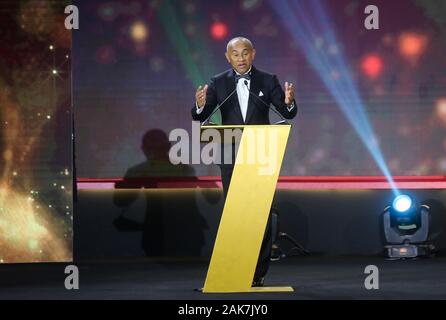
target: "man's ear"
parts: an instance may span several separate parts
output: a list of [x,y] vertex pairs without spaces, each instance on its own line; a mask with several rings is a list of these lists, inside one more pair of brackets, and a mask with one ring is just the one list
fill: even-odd
[[229,56],[227,52],[225,52],[225,56],[228,62],[229,64],[230,62]]
[[254,48],[252,51],[253,59],[255,59],[256,51]]

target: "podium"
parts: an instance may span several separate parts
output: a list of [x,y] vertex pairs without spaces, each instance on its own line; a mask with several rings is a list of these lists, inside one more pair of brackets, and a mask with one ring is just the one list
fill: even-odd
[[283,292],[293,292],[293,287],[252,287],[252,283],[272,203],[285,150],[291,127],[290,125],[261,125],[223,126],[202,126],[200,130],[214,129],[218,130],[221,136],[222,131],[238,129],[242,131],[232,176],[228,192],[204,286],[203,293]]

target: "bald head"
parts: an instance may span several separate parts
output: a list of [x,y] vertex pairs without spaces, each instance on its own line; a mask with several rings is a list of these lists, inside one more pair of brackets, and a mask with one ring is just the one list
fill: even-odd
[[231,65],[234,70],[240,74],[244,74],[250,70],[253,61],[255,57],[256,52],[253,47],[252,43],[249,39],[242,37],[236,37],[229,41],[227,45],[227,50],[225,54],[228,61]]
[[248,39],[244,37],[235,37],[228,42],[227,47],[227,52],[229,52],[234,45],[238,43],[241,43],[247,46],[252,49],[254,49],[252,42]]

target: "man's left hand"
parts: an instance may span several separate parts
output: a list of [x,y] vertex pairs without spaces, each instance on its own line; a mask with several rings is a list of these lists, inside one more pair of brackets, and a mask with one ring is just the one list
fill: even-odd
[[285,82],[285,103],[287,106],[291,105],[291,104],[294,100],[294,94],[295,88],[293,84],[291,83]]

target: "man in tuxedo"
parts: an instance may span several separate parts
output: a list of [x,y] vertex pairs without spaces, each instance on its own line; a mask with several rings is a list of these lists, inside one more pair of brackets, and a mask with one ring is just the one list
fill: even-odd
[[[228,96],[232,95],[220,108],[223,125],[265,125],[270,124],[269,117],[269,105],[273,105],[278,112],[286,119],[293,119],[297,113],[297,106],[294,99],[294,87],[292,83],[285,82],[283,91],[276,76],[257,69],[252,65],[256,52],[250,40],[242,37],[236,37],[228,42],[225,56],[232,68],[213,77],[209,85],[201,86],[197,89],[195,96],[196,102],[192,110],[192,119],[198,121],[204,121],[210,116],[217,105],[222,103]],[[269,219],[252,286],[262,286],[269,266],[272,242],[271,223]],[[233,151],[232,164],[220,164],[224,193],[226,198],[234,165],[235,156]],[[258,96],[253,98],[252,94]]]

